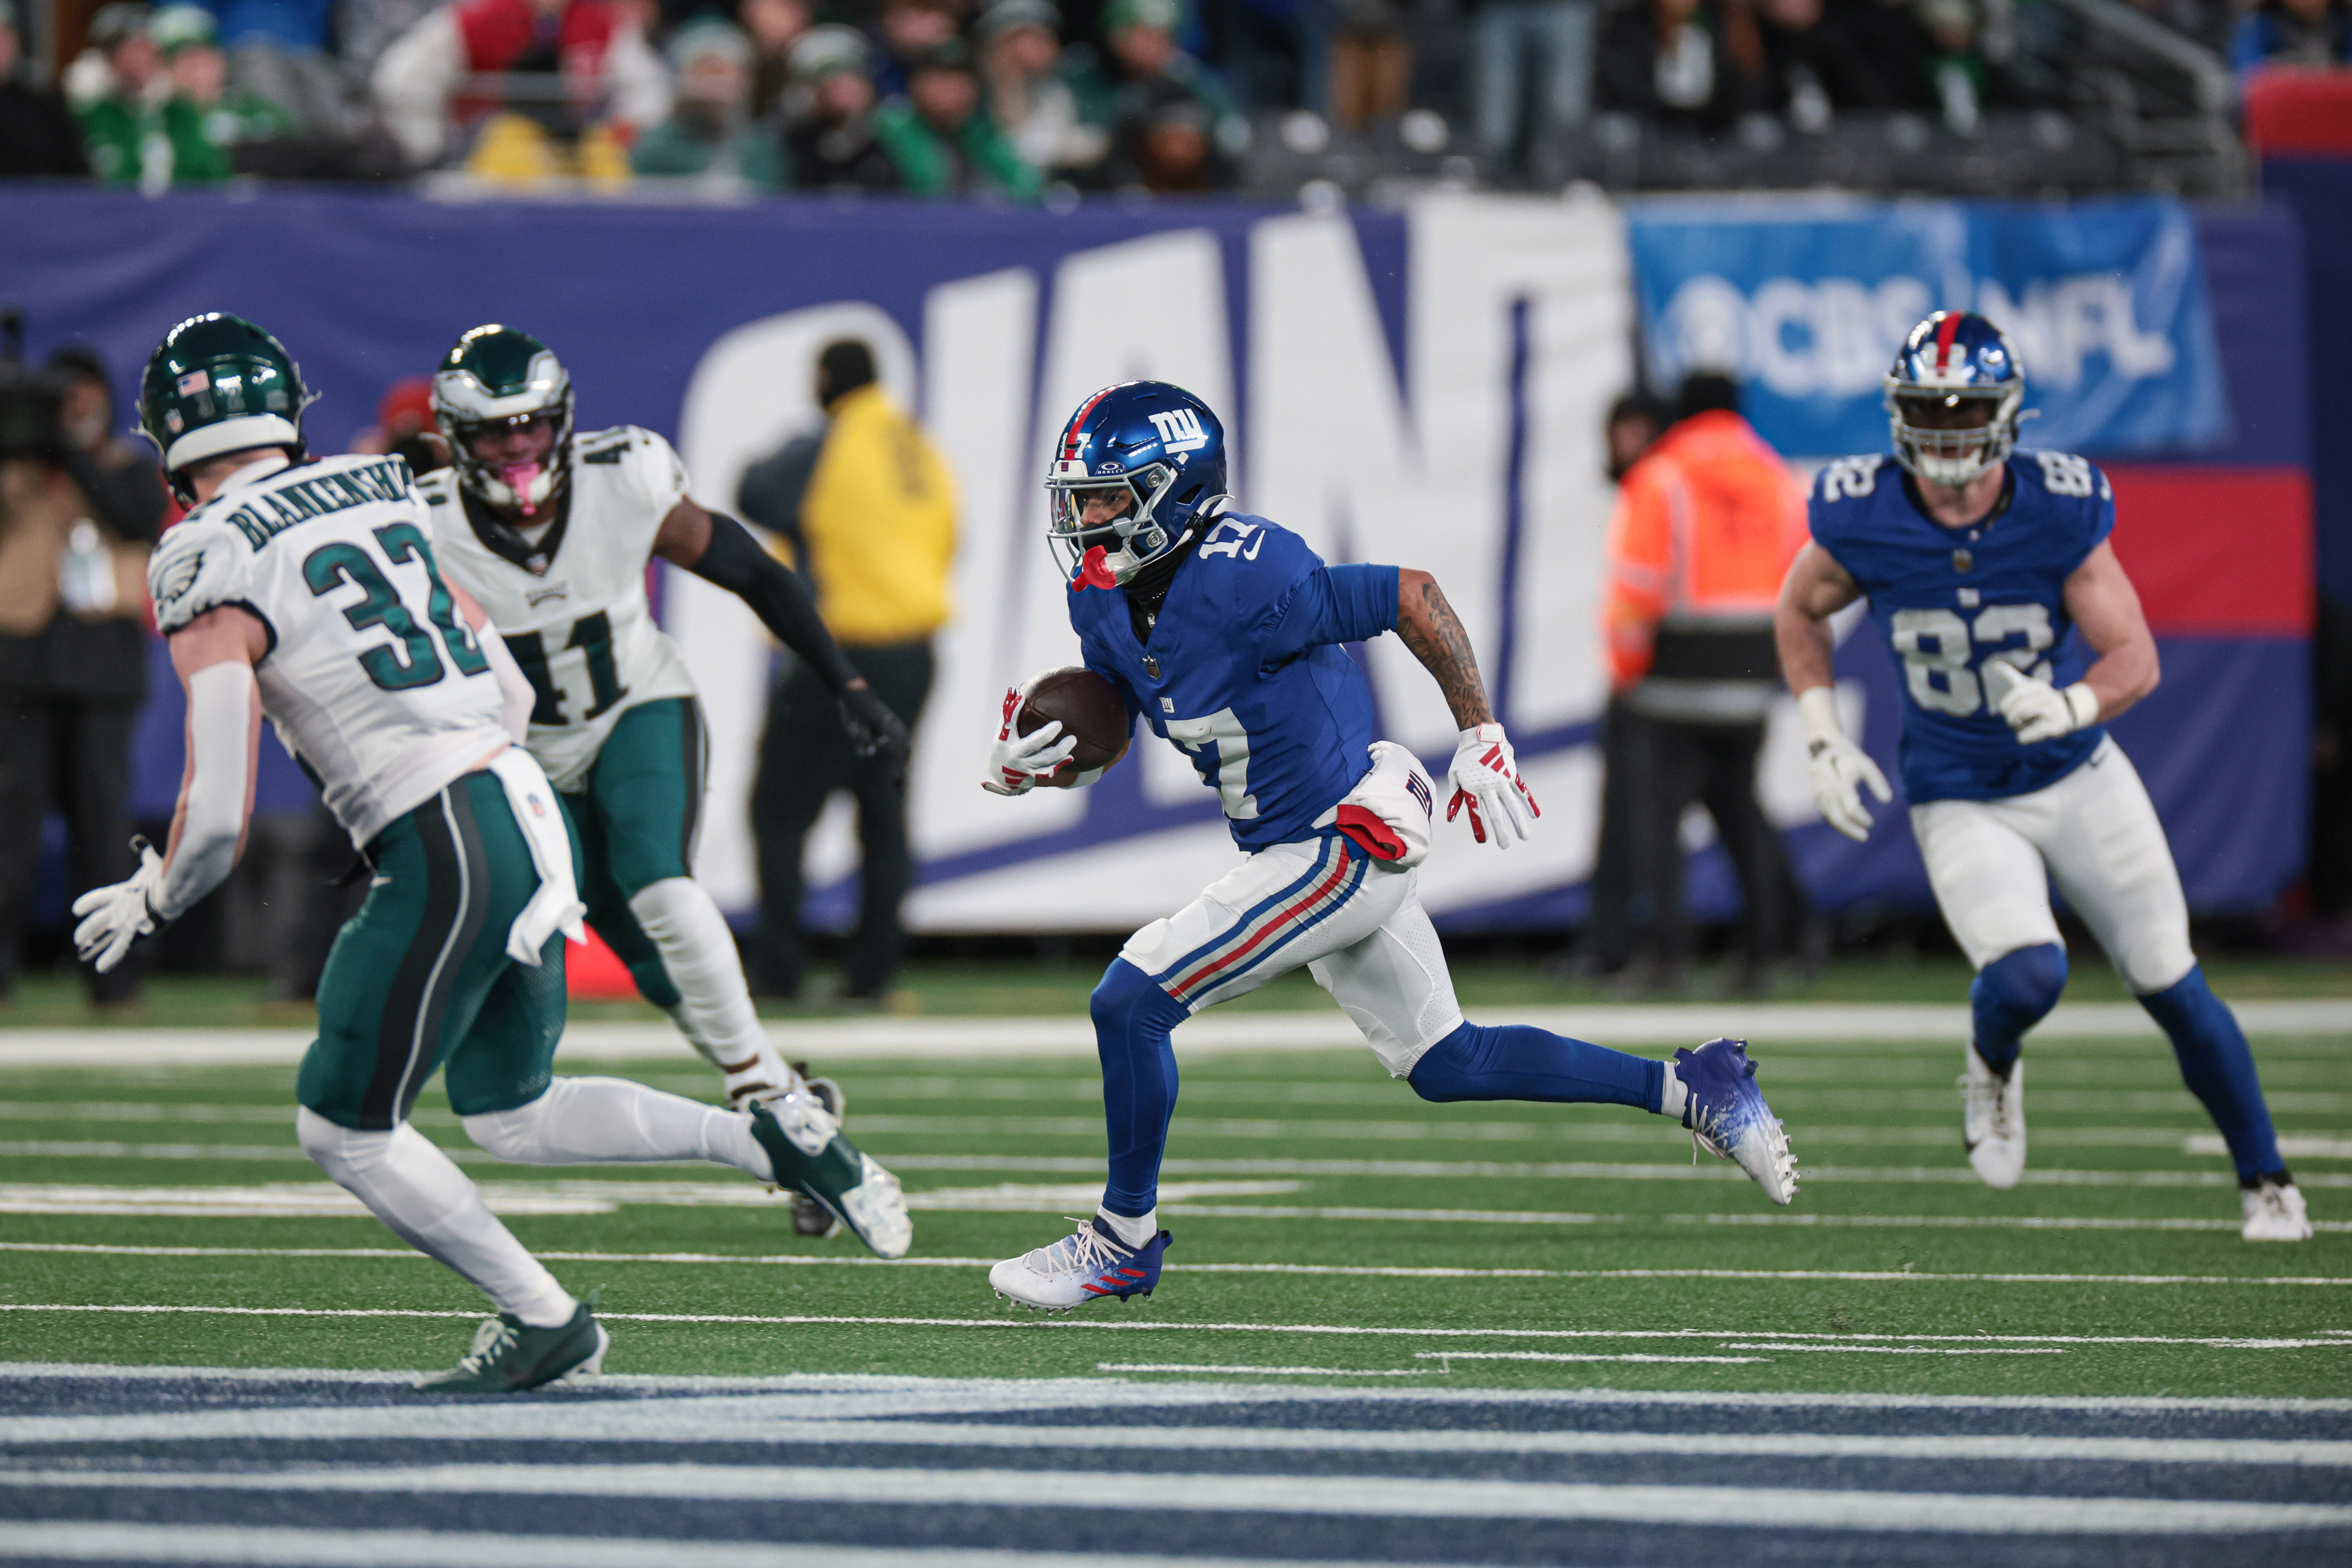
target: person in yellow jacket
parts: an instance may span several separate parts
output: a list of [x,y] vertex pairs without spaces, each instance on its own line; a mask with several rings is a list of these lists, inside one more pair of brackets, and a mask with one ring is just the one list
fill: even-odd
[[[918,423],[878,385],[870,346],[855,339],[831,342],[819,354],[815,392],[827,421],[822,432],[798,437],[747,471],[738,496],[742,512],[778,539],[781,552],[811,581],[824,623],[870,687],[912,732],[934,679],[931,637],[951,615],[949,584],[956,542],[957,493],[947,464]],[[914,870],[906,829],[904,766],[856,753],[827,694],[810,671],[794,662],[772,692],[751,804],[761,889],[761,920],[749,953],[751,982],[759,994],[789,998],[801,994],[807,958],[801,923],[804,840],[829,797],[845,788],[856,801],[861,859],[859,916],[846,951],[842,994],[846,1000],[882,1002],[902,961],[906,942],[898,914]]]

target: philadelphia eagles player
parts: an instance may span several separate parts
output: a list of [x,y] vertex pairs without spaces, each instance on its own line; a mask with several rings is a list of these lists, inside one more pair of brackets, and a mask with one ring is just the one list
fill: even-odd
[[187,697],[188,764],[166,854],[139,843],[139,872],[77,900],[77,950],[102,972],[226,878],[242,847],[265,713],[374,871],[366,902],[338,935],[319,989],[320,1031],[299,1070],[297,1131],[305,1152],[398,1235],[481,1288],[498,1308],[457,1367],[423,1386],[469,1392],[511,1392],[600,1366],[608,1334],[492,1215],[466,1174],[407,1121],[418,1092],[437,1068],[468,1137],[498,1158],[537,1164],[705,1159],[821,1197],[887,1257],[905,1253],[911,1231],[898,1184],[839,1137],[835,1120],[801,1093],[728,1111],[610,1078],[553,1078],[551,1064],[564,1021],[563,934],[581,939],[573,849],[543,770],[517,744],[536,694],[472,598],[438,574],[432,514],[399,457],[351,456],[308,461],[299,423],[308,398],[297,364],[275,339],[240,318],[210,313],[174,326],[145,367],[140,417],[188,512],[150,560],[150,594]]
[[[575,436],[572,382],[557,357],[530,334],[492,323],[465,333],[433,378],[433,405],[453,464],[419,482],[440,526],[440,556],[451,579],[474,595],[503,635],[537,693],[526,743],[562,795],[581,837],[587,919],[625,963],[643,995],[669,1013],[697,1050],[720,1070],[734,1105],[807,1088],[838,1118],[842,1093],[829,1079],[806,1084],[778,1058],[756,1019],[733,940],[713,900],[690,876],[707,750],[695,685],[679,649],[653,622],[645,583],[654,555],[735,593],[837,693],[845,726],[865,753],[906,753],[907,732],[834,643],[800,579],[761,548],[743,526],[691,500],[684,465],[661,436],[627,425]],[[805,1197],[795,1200],[797,1229],[822,1236],[838,1227],[834,1215]]]

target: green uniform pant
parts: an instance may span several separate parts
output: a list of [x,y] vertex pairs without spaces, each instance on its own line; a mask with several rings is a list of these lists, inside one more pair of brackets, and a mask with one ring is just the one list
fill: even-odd
[[504,951],[510,926],[540,885],[530,848],[498,778],[485,771],[467,773],[388,826],[373,844],[373,880],[363,906],[336,937],[319,989],[320,1035],[302,1061],[298,1082],[299,1102],[341,1128],[386,1131],[404,1121],[424,1084],[441,1068],[453,1110],[469,1115],[515,1109],[544,1094],[565,1018],[563,938],[550,938],[536,969],[515,963]]
[[698,701],[689,698],[652,700],[624,711],[601,748],[579,791],[562,795],[580,844],[579,886],[588,921],[625,963],[641,994],[657,1007],[674,1008],[682,999],[660,961],[658,950],[637,921],[628,900],[655,882],[690,875],[703,791],[706,742]]

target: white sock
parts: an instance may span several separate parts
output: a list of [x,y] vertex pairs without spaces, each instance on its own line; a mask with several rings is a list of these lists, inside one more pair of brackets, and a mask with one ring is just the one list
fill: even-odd
[[405,1123],[387,1132],[344,1130],[307,1108],[298,1110],[297,1131],[302,1148],[331,1179],[359,1198],[394,1233],[480,1288],[499,1309],[534,1327],[559,1327],[570,1321],[578,1304],[487,1207],[474,1185],[447,1155]]
[[1688,1089],[1679,1078],[1674,1063],[1664,1063],[1664,1075],[1661,1104],[1658,1114],[1680,1121],[1685,1113],[1688,1100]]
[[642,889],[628,900],[632,913],[658,951],[664,969],[680,994],[679,1004],[667,1010],[695,1048],[724,1074],[729,1093],[757,1085],[785,1091],[798,1082],[759,1025],[731,934],[709,894],[688,877],[666,879]]
[[556,1078],[542,1097],[515,1110],[463,1117],[464,1130],[473,1142],[499,1159],[529,1164],[567,1164],[696,1159],[730,1165],[762,1181],[773,1180],[772,1164],[751,1133],[750,1116],[657,1091],[628,1080],[607,1078]]
[[1131,1247],[1140,1247],[1151,1240],[1159,1229],[1155,1209],[1142,1216],[1123,1216],[1098,1206],[1097,1215],[1124,1244]]

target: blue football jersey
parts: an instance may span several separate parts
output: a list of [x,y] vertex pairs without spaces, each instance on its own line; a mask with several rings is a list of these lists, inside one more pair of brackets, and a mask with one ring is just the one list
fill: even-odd
[[[1315,821],[1339,802],[1369,770],[1376,714],[1369,682],[1339,643],[1389,630],[1395,615],[1395,570],[1345,566],[1330,572],[1301,538],[1259,517],[1230,513],[1217,520],[1171,581],[1147,642],[1136,641],[1125,590],[1070,584],[1069,610],[1087,667],[1108,679],[1153,732],[1185,752],[1205,784],[1218,791],[1235,842],[1246,852],[1315,836]],[[1380,570],[1387,573],[1386,620],[1367,587]]]
[[1999,658],[2062,687],[2078,679],[2086,664],[2064,603],[2064,581],[2114,529],[2114,500],[2105,476],[2086,459],[2059,452],[2019,452],[2009,461],[2011,498],[1992,520],[1964,528],[1948,528],[1931,520],[1910,497],[1895,459],[1883,455],[1843,458],[1822,468],[1808,497],[1811,537],[1856,580],[1902,670],[1904,700],[1899,761],[1904,789],[1912,801],[2004,798],[2045,787],[2087,759],[2105,733],[2099,725],[2031,745],[2022,744],[1985,698],[1980,669]]

